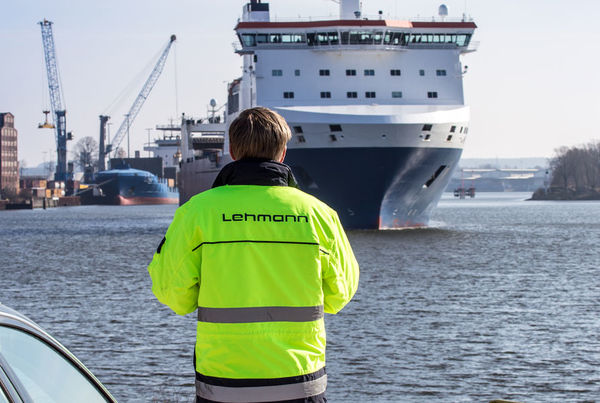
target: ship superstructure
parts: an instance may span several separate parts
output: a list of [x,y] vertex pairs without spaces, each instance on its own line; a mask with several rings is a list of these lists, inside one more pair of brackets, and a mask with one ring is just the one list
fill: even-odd
[[[271,22],[268,4],[253,0],[244,7],[243,16],[235,28],[240,44],[237,52],[243,58],[243,76],[229,85],[226,121],[230,122],[240,110],[257,105],[273,108],[286,119],[295,136],[288,145],[286,161],[292,168],[301,188],[323,200],[337,210],[343,224],[348,228],[390,228],[426,225],[432,209],[437,203],[460,157],[468,130],[469,108],[464,105],[462,78],[466,69],[461,62],[461,55],[476,50],[471,38],[476,27],[472,21],[401,21],[363,18],[358,0],[340,0],[340,20]],[[203,131],[200,126],[187,125],[183,132]],[[227,139],[225,135],[221,161],[227,160]],[[182,134],[189,150],[194,138]],[[184,152],[183,171],[186,159]]]
[[156,129],[162,132],[161,138],[157,138],[152,142],[149,141],[144,147],[144,151],[151,153],[154,158],[161,158],[163,167],[163,171],[164,177],[175,179],[176,174],[179,170],[179,166],[181,159],[181,141],[179,133],[181,127],[178,125],[168,124],[166,125],[157,125]]

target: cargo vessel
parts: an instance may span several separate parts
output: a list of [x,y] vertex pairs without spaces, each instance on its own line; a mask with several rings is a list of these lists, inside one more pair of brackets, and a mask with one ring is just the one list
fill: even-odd
[[179,201],[179,193],[176,187],[170,186],[167,179],[159,178],[155,175],[147,171],[132,168],[127,165],[120,165],[112,169],[98,172],[95,177],[95,183],[89,185],[78,193],[82,204],[128,205],[163,204],[177,204]]
[[241,110],[255,106],[265,106],[279,112],[287,121],[294,135],[289,144],[285,162],[291,166],[301,189],[318,197],[336,210],[345,228],[378,229],[413,227],[427,225],[431,211],[436,206],[458,163],[468,132],[470,109],[464,104],[463,77],[468,68],[462,64],[462,56],[476,50],[477,44],[471,40],[477,25],[465,16],[456,20],[447,19],[447,8],[443,5],[438,9],[439,17],[425,21],[404,21],[383,19],[383,11],[373,18],[363,16],[359,0],[339,0],[340,16],[336,20],[271,21],[268,3],[252,0],[243,7],[243,14],[234,29],[239,40],[236,51],[242,58],[242,76],[229,83],[227,107],[221,122],[220,115],[201,121],[184,116],[181,131],[182,156],[180,180],[180,202],[209,187],[221,167],[231,160],[228,151],[227,126]]

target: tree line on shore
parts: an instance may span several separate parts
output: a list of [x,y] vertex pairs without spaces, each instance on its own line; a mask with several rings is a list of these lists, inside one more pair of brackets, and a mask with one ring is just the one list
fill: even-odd
[[555,150],[555,156],[550,160],[549,165],[551,172],[551,180],[548,187],[536,190],[532,199],[580,200],[600,199],[600,141],[594,141],[582,146],[568,147],[564,146]]

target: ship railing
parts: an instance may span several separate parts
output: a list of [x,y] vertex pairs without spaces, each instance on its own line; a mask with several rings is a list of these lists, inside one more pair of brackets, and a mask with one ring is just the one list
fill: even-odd
[[474,41],[467,46],[460,46],[454,43],[438,43],[414,44],[410,43],[405,45],[376,44],[354,44],[350,45],[330,44],[320,44],[315,46],[311,46],[304,44],[300,46],[296,45],[284,46],[280,45],[262,44],[259,46],[248,48],[237,53],[243,54],[246,53],[253,53],[255,49],[266,49],[270,48],[285,49],[309,49],[313,51],[330,51],[334,50],[353,51],[362,51],[366,50],[373,51],[391,51],[404,52],[411,49],[459,49],[464,53],[475,52],[480,42]]
[[225,132],[226,125],[225,121],[220,119],[219,122],[212,123],[207,119],[197,119],[199,120],[191,119],[186,119],[185,125],[188,135],[192,133],[221,134],[222,136]]
[[[435,22],[437,23],[448,22],[457,23],[472,22],[475,20],[470,16],[454,17],[444,18],[444,19],[432,17],[423,17],[417,16],[419,17],[405,18],[401,18],[398,20],[407,20],[413,22]],[[397,20],[399,19],[394,19]]]
[[204,131],[202,132],[192,132],[190,138],[194,140],[195,141],[210,141],[214,139],[223,139],[225,134],[224,132],[220,131]]
[[255,49],[309,49],[313,51],[330,51],[334,50],[353,51],[362,51],[366,50],[373,51],[391,51],[404,52],[410,49],[459,49],[464,53],[474,52],[479,45],[479,41],[473,41],[467,46],[462,46],[455,43],[409,43],[401,45],[387,44],[327,44],[309,45],[305,43],[289,45],[273,44],[261,44],[257,46],[243,48],[237,53],[242,54],[253,54]]
[[406,51],[410,48],[406,46],[391,45],[381,44],[376,45],[372,44],[367,44],[359,45],[361,44],[343,45],[338,44],[326,45],[320,45],[314,46],[305,46],[304,49],[309,49],[315,51],[329,51],[333,50],[354,51],[362,51],[366,50],[373,51],[378,51],[382,50],[387,51],[397,51],[401,52]]
[[244,50],[240,43],[238,42],[233,42],[232,45],[233,49],[235,53],[240,53],[244,51]]
[[164,124],[162,125],[156,125],[155,128],[157,130],[167,130],[178,131],[181,129],[180,125],[172,124]]
[[462,53],[469,53],[477,51],[479,47],[480,43],[480,41],[470,41],[467,47],[462,50]]
[[[389,13],[385,15],[369,15],[363,14],[360,19],[363,20],[387,20],[402,21],[425,22],[474,22],[472,16],[453,17],[443,19],[434,17],[423,17],[419,16],[415,17],[409,17],[393,16]],[[323,21],[338,20],[340,19],[338,14],[332,14],[325,16],[316,16],[304,17],[300,16],[290,17],[281,17],[270,15],[270,22],[302,22]]]
[[403,50],[410,49],[460,49],[464,53],[472,52],[478,49],[479,41],[472,41],[466,46],[462,46],[455,43],[409,43],[401,48],[405,49]]

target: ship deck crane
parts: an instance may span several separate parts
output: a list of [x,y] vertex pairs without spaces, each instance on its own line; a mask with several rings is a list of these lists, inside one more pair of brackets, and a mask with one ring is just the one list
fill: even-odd
[[67,170],[67,141],[72,139],[71,133],[66,131],[66,111],[63,102],[63,98],[61,84],[57,65],[57,61],[52,29],[52,22],[45,19],[40,22],[45,59],[52,114],[53,119],[53,123],[48,123],[48,115],[49,111],[43,111],[46,117],[44,123],[37,126],[40,128],[51,128],[55,129],[56,144],[57,150],[57,161],[56,170],[54,176],[54,181],[65,181],[70,178],[70,174]]
[[157,81],[163,69],[172,44],[176,39],[176,35],[171,35],[168,43],[164,49],[150,74],[140,92],[136,98],[114,136],[111,144],[105,144],[106,132],[106,124],[110,117],[106,115],[100,115],[99,155],[98,166],[99,171],[105,170],[106,164],[106,156],[113,151],[115,156],[120,145],[144,103]]

